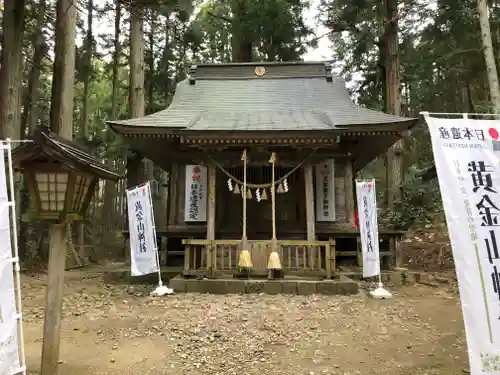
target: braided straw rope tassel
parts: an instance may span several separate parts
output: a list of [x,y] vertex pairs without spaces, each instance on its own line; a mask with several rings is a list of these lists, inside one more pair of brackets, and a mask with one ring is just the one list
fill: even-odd
[[277,251],[278,246],[276,232],[276,197],[275,174],[275,170],[276,154],[273,152],[269,161],[271,163],[272,169],[271,195],[272,222],[272,247],[268,262],[269,278],[273,278],[273,271],[282,269],[281,263],[279,255]]
[[242,190],[243,209],[242,220],[242,237],[238,263],[238,268],[241,270],[250,270],[253,266],[249,249],[246,229],[247,223],[247,193],[247,151],[246,148],[243,152],[241,160],[243,161],[244,167],[243,171],[244,175]]

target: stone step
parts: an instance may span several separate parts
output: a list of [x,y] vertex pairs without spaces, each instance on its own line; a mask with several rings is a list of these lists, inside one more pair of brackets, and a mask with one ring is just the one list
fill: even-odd
[[359,286],[357,282],[347,277],[341,275],[339,279],[329,280],[309,280],[291,279],[269,280],[245,280],[229,278],[211,279],[205,279],[201,280],[193,279],[187,279],[181,276],[177,276],[170,280],[170,286],[176,293],[195,293],[228,294],[260,293],[273,294],[294,294],[303,295],[318,294],[341,295],[350,295],[357,294],[359,290]]

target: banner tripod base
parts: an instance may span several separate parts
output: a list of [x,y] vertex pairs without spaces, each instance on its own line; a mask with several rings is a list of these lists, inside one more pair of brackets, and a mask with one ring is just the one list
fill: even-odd
[[383,284],[381,283],[379,283],[377,288],[375,290],[371,291],[370,290],[370,295],[375,299],[388,299],[392,298],[392,294],[387,290],[383,288]]
[[152,296],[160,296],[172,294],[174,293],[174,290],[162,284],[162,282],[160,282],[157,288],[153,291],[151,293]]

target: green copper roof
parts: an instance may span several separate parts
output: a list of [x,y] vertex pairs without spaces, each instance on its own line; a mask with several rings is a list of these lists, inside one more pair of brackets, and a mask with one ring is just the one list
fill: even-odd
[[416,123],[417,119],[394,116],[358,106],[352,102],[343,79],[331,74],[330,65],[323,63],[288,62],[284,63],[254,63],[207,65],[199,65],[192,68],[190,77],[179,83],[171,105],[166,109],[144,117],[127,120],[107,122],[112,126],[117,124],[121,129],[125,127],[178,129],[188,131],[213,131],[318,130],[333,130],[368,125],[372,131],[374,125],[399,124],[398,128],[410,128]]

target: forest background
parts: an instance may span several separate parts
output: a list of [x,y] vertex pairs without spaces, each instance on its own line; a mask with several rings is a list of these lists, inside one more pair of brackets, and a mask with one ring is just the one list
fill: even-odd
[[[473,113],[500,112],[500,92],[496,67],[499,57],[495,52],[500,48],[500,0],[316,0],[311,3],[299,0],[122,0],[5,0],[0,6],[1,27],[0,94],[0,138],[25,139],[38,124],[49,124],[54,131],[81,144],[105,162],[125,173],[128,159],[133,157],[125,142],[110,131],[105,124],[105,120],[137,117],[166,108],[171,101],[177,83],[186,77],[188,67],[195,62],[212,63],[254,61],[287,61],[321,57],[331,58],[337,72],[346,80],[353,98],[359,105],[405,116],[418,116],[419,111]],[[437,181],[425,173],[434,165],[429,137],[425,124],[420,124],[409,136],[360,172],[360,177],[375,177],[380,198],[381,224],[395,229],[418,230],[443,227],[444,219]],[[93,200],[93,225],[81,226],[76,235],[82,243],[96,237],[108,250],[125,223],[124,183],[106,183]],[[23,223],[20,233],[22,256],[31,260],[46,260],[46,236],[39,225]],[[145,160],[144,169],[150,178],[160,182],[154,192],[155,207],[165,205],[168,175]],[[28,211],[25,189],[19,188],[20,213]],[[157,215],[157,224],[162,226],[162,215]]]

